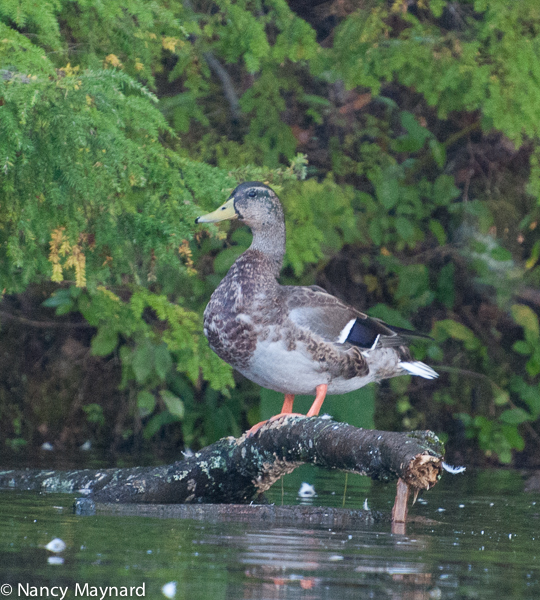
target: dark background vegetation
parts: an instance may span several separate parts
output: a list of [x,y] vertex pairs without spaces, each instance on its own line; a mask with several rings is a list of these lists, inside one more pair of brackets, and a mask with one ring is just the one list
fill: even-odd
[[327,0],[155,0],[55,0],[0,2],[0,453],[5,464],[23,455],[38,461],[44,441],[73,461],[85,460],[78,448],[87,441],[117,457],[145,451],[158,460],[185,447],[198,448],[225,435],[237,435],[270,409],[273,399],[261,389],[236,375],[209,351],[201,329],[202,312],[212,291],[237,256],[250,244],[250,232],[236,225],[195,227],[194,217],[221,204],[238,182],[255,179],[270,183],[284,200],[289,235],[283,283],[320,285],[355,306],[396,325],[416,328],[434,337],[413,351],[441,373],[437,381],[401,377],[330,403],[328,411],[346,402],[345,419],[386,430],[431,429],[448,441],[449,460],[469,464],[509,464],[532,467],[540,465],[539,235],[540,165],[540,16],[537,0]]

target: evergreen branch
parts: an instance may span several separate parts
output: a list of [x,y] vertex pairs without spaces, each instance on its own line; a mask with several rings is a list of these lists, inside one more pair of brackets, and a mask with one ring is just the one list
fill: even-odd
[[12,314],[3,310],[0,310],[0,318],[15,321],[23,325],[31,327],[40,328],[75,329],[73,328],[84,329],[95,329],[95,327],[86,322],[74,322],[52,321],[38,321]]

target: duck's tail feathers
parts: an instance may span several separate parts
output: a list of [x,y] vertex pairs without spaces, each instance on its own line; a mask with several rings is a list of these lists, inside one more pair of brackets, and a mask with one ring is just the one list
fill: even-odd
[[430,340],[434,340],[430,335],[426,334],[400,327],[392,325],[385,324],[387,327],[400,336],[404,338],[420,338]]
[[406,362],[401,361],[399,364],[400,367],[409,373],[413,375],[419,376],[428,379],[434,379],[438,377],[438,373],[433,370],[432,368],[420,361],[416,361]]

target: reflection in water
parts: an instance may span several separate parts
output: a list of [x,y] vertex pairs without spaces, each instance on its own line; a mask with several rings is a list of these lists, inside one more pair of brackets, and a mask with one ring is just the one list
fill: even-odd
[[[284,588],[312,590],[318,587],[328,587],[330,580],[346,589],[388,588],[386,597],[407,600],[427,600],[436,598],[439,592],[432,584],[432,575],[425,564],[400,560],[384,560],[368,551],[388,545],[394,549],[394,553],[399,556],[408,549],[416,554],[421,550],[426,551],[430,538],[418,537],[413,540],[402,539],[382,534],[371,535],[367,532],[344,536],[342,532],[311,530],[305,530],[300,537],[295,530],[279,530],[270,534],[247,534],[241,542],[246,544],[242,561],[250,566],[244,571],[247,578],[243,598],[265,598],[276,600],[289,597]],[[263,593],[260,597],[255,591],[260,588]],[[301,596],[319,598],[320,596]],[[341,554],[332,552],[337,549]]]
[[[410,600],[518,598],[522,600],[537,600],[540,596],[539,541],[540,497],[523,493],[520,476],[508,472],[468,473],[459,479],[447,477],[412,508],[409,516],[424,519],[408,523],[406,534],[392,533],[389,522],[344,528],[299,525],[286,527],[264,522],[213,522],[131,516],[76,517],[71,511],[72,497],[0,492],[0,584],[63,585],[73,591],[76,583],[92,586],[132,586],[145,584],[147,598],[174,598],[178,600],[350,600],[367,597],[377,600]],[[284,485],[284,504],[300,503],[297,496],[301,481],[314,477],[317,497],[309,500],[316,506],[341,506],[343,501],[343,474],[323,476],[313,470]],[[361,508],[367,496],[370,508],[389,512],[396,488],[349,477],[346,495],[347,508]],[[66,547],[56,555],[46,546],[57,537]],[[282,503],[279,484],[268,500]],[[59,565],[48,562],[52,555],[63,558]]]

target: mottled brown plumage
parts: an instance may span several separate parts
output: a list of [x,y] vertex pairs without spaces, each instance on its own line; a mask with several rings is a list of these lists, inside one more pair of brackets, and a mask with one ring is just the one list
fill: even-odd
[[421,335],[414,332],[390,326],[347,305],[318,286],[282,286],[277,282],[285,251],[285,229],[282,205],[273,190],[260,182],[247,182],[238,186],[225,204],[212,213],[199,218],[197,222],[213,222],[229,219],[240,219],[251,228],[253,235],[252,246],[238,258],[213,294],[204,314],[204,331],[211,347],[220,357],[250,379],[264,387],[288,394],[317,394],[317,405],[311,408],[317,415],[325,393],[342,394],[364,386],[368,383],[404,374],[414,374],[430,379],[438,376],[430,367],[412,359],[407,344],[407,338]]

